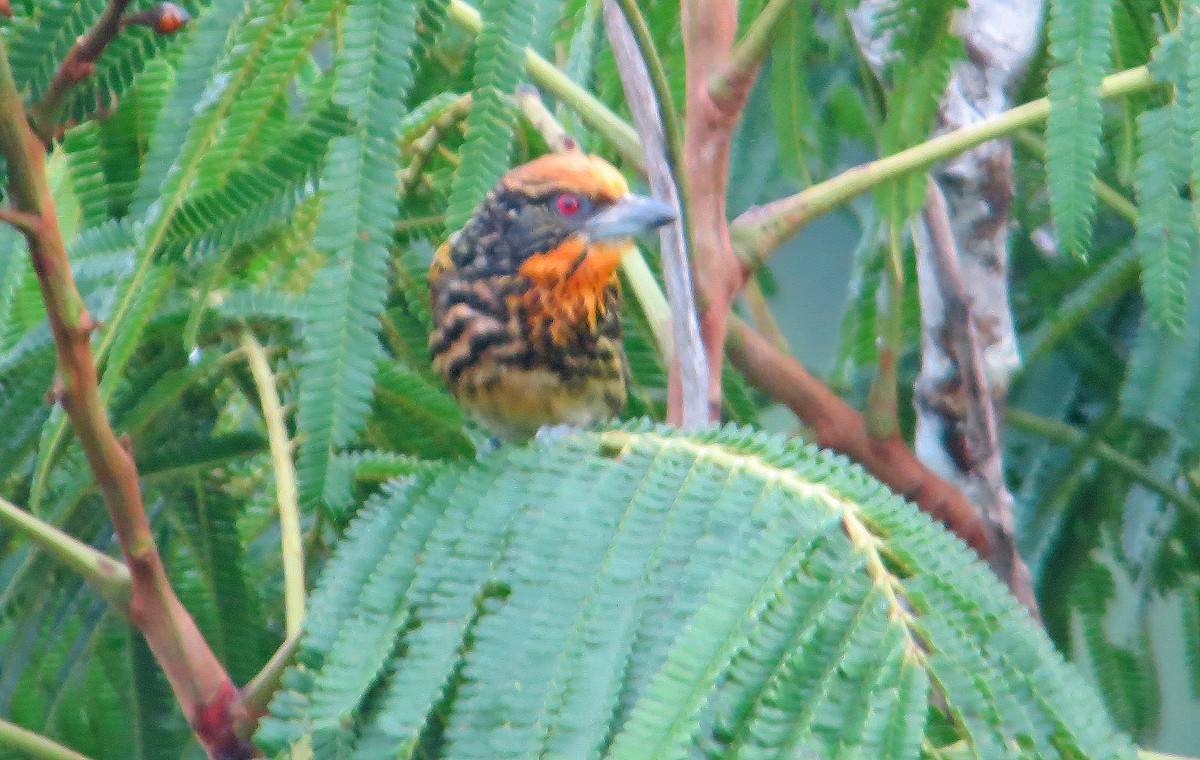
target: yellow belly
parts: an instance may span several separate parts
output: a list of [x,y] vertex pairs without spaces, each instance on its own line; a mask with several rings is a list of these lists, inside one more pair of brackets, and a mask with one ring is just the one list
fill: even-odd
[[617,416],[623,409],[626,397],[624,374],[620,370],[565,382],[562,377],[545,368],[522,369],[513,367],[477,366],[466,371],[455,385],[454,394],[462,407],[494,435],[509,440],[522,440],[533,436],[541,426],[566,424],[579,427],[588,427]]

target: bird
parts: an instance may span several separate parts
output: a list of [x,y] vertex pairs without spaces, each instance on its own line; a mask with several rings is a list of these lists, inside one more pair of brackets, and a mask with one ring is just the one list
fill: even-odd
[[527,440],[544,428],[588,427],[619,415],[626,402],[628,367],[621,341],[618,267],[634,236],[675,220],[674,206],[652,197],[633,194],[621,172],[600,157],[575,151],[542,156],[506,172],[459,230],[437,249],[429,268],[429,290],[433,322],[428,344],[433,365],[462,409],[496,438],[513,441]]

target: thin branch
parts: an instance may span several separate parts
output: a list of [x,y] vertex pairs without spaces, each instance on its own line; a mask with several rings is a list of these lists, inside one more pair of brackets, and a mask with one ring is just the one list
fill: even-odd
[[[650,87],[644,89],[652,90],[657,101],[657,111],[661,121],[661,131],[665,133],[665,147],[669,165],[675,173],[682,167],[683,156],[681,128],[678,119],[678,113],[662,61],[654,42],[653,37],[641,12],[634,0],[616,0],[636,43],[632,48],[641,52],[641,61],[649,78]],[[635,128],[638,122],[636,101],[630,101],[631,109],[635,111]],[[644,130],[639,128],[639,134],[646,149]],[[605,23],[611,37],[611,23],[606,17]],[[612,0],[606,0],[605,5],[609,5]]]
[[[38,230],[25,233],[57,351],[61,401],[101,490],[131,577],[130,621],[139,628],[164,671],[186,717],[210,754],[231,760],[254,756],[252,745],[233,734],[233,715],[240,710],[236,689],[170,585],[159,556],[139,488],[137,469],[128,444],[115,436],[100,397],[97,373],[88,336],[97,326],[88,313],[71,272],[46,173],[46,145],[31,128],[10,66],[6,43],[0,37],[0,151],[7,162],[9,192],[14,209],[39,216],[45,221]],[[86,37],[75,49],[93,50]]]
[[683,171],[690,205],[688,222],[691,232],[693,271],[697,283],[701,308],[700,327],[707,354],[709,378],[709,418],[718,419],[721,407],[721,377],[723,354],[733,302],[745,283],[749,272],[733,251],[728,224],[726,203],[731,139],[758,67],[732,84],[727,97],[713,99],[708,84],[729,59],[737,26],[737,4],[735,0],[688,0],[680,7],[687,80]]
[[469,112],[472,100],[470,94],[464,94],[448,105],[423,134],[406,146],[405,152],[411,154],[409,164],[399,172],[399,195],[402,197],[410,194],[422,176],[425,165],[435,148],[439,146],[445,133],[462,120]]
[[40,216],[21,211],[7,207],[0,207],[0,222],[6,223],[12,226],[22,233],[27,234],[36,232],[38,227],[42,224],[42,220]]
[[[559,69],[528,47],[525,54],[525,68],[531,79],[577,113],[584,123],[605,137],[625,160],[644,174],[646,167],[645,160],[636,131],[595,96],[575,83]],[[462,0],[451,0],[447,8],[447,16],[475,37],[483,30],[482,18],[476,9]]]
[[96,587],[105,600],[123,613],[128,615],[131,587],[131,578],[128,570],[122,563],[90,546],[0,497],[0,521],[30,539],[56,561],[80,574],[86,581]]
[[1004,481],[999,428],[975,318],[969,302],[960,269],[958,252],[945,198],[937,183],[931,179],[927,184],[923,217],[929,232],[931,246],[930,257],[943,307],[945,340],[953,357],[963,397],[962,417],[969,461],[967,471],[975,475],[982,486],[979,502],[990,528],[992,551],[986,556],[997,574],[1034,615],[1038,612],[1031,577],[1018,552],[1014,531],[1011,494]]
[[684,232],[685,217],[671,168],[665,155],[669,136],[664,140],[658,97],[664,93],[654,91],[645,63],[638,53],[638,43],[616,0],[604,0],[604,20],[628,102],[634,115],[647,160],[649,180],[653,193],[676,209],[676,221],[659,229],[664,278],[670,310],[675,353],[670,365],[671,391],[668,400],[668,420],[685,429],[699,428],[709,420],[710,379],[705,351],[698,324]]
[[[812,186],[796,194],[743,212],[730,226],[736,252],[747,267],[758,267],[769,254],[793,236],[811,220],[880,185],[909,173],[927,169],[933,164],[993,139],[1005,136],[1044,121],[1049,113],[1049,100],[1044,98],[1014,108],[970,126],[951,131],[906,150],[849,169],[830,179]],[[1114,98],[1159,87],[1145,66],[1123,71],[1105,78],[1099,90],[1099,97]]]
[[762,335],[777,349],[785,354],[792,355],[787,339],[775,318],[759,280],[757,277],[750,277],[743,291],[743,295],[748,312],[755,329]]
[[[131,0],[110,0],[94,26],[86,33],[78,38],[56,71],[40,101],[29,108],[29,116],[36,134],[46,145],[55,137],[58,113],[70,90],[94,72],[96,62],[106,47],[129,21],[123,15]],[[163,3],[137,16],[135,23],[146,23],[160,33],[167,34],[177,31],[188,19],[187,13],[172,3]]]
[[770,0],[752,22],[744,35],[734,46],[725,65],[714,74],[708,85],[710,94],[714,100],[721,101],[731,97],[734,91],[752,83],[757,71],[769,52],[785,14],[798,0]]
[[536,88],[530,85],[520,85],[513,98],[522,114],[536,132],[541,134],[552,152],[566,152],[578,150],[578,144],[566,131],[544,104]]
[[757,387],[787,406],[814,431],[817,444],[843,454],[861,465],[895,492],[915,503],[966,541],[982,555],[986,555],[989,543],[984,523],[960,491],[944,480],[918,460],[898,433],[887,439],[875,439],[868,433],[863,417],[793,358],[781,353],[739,318],[730,319],[730,336],[727,348],[731,362]]
[[30,760],[91,760],[88,757],[39,734],[0,718],[0,747],[16,751]]
[[[1141,463],[1105,443],[1097,442],[1092,452],[1099,461],[1114,468],[1167,501],[1176,505],[1200,519],[1200,502],[1188,494],[1173,486],[1166,480],[1156,475]],[[1080,446],[1088,436],[1067,423],[1043,417],[1021,409],[1009,408],[1005,414],[1005,420],[1014,429],[1035,435],[1054,443],[1072,447]]]
[[242,701],[251,720],[253,721],[265,714],[270,700],[279,687],[284,673],[298,649],[300,638],[299,633],[287,637],[262,669],[242,690]]
[[280,529],[284,587],[285,625],[288,637],[299,635],[305,614],[305,587],[303,546],[296,476],[284,414],[277,392],[275,380],[266,353],[260,344],[247,329],[241,333],[241,344],[254,379],[267,432],[273,465]]

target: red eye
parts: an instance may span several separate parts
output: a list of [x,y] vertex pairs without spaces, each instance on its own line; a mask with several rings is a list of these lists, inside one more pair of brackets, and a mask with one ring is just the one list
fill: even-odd
[[565,193],[558,196],[556,200],[557,209],[561,214],[569,216],[577,213],[580,208],[580,200],[575,194]]

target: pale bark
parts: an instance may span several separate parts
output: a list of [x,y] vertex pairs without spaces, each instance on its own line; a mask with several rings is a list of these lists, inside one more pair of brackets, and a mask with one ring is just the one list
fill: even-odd
[[[962,490],[987,521],[992,538],[992,565],[1031,610],[1036,609],[1028,571],[1017,553],[1013,537],[1012,498],[1003,481],[1001,421],[1009,380],[1020,361],[1008,294],[1008,244],[1009,210],[1013,193],[1011,141],[995,139],[931,168],[934,196],[918,226],[917,260],[922,320],[922,365],[913,396],[917,414],[916,453],[935,471]],[[962,40],[968,57],[955,65],[939,109],[935,135],[968,126],[1005,111],[1035,49],[1044,6],[1043,0],[974,0],[955,18],[955,32]],[[867,0],[849,15],[862,51],[876,72],[881,71],[889,49],[886,35],[878,34],[873,21],[885,0]],[[944,216],[953,239],[932,240],[928,220],[939,226]],[[955,261],[957,271],[946,271],[948,255]]]

